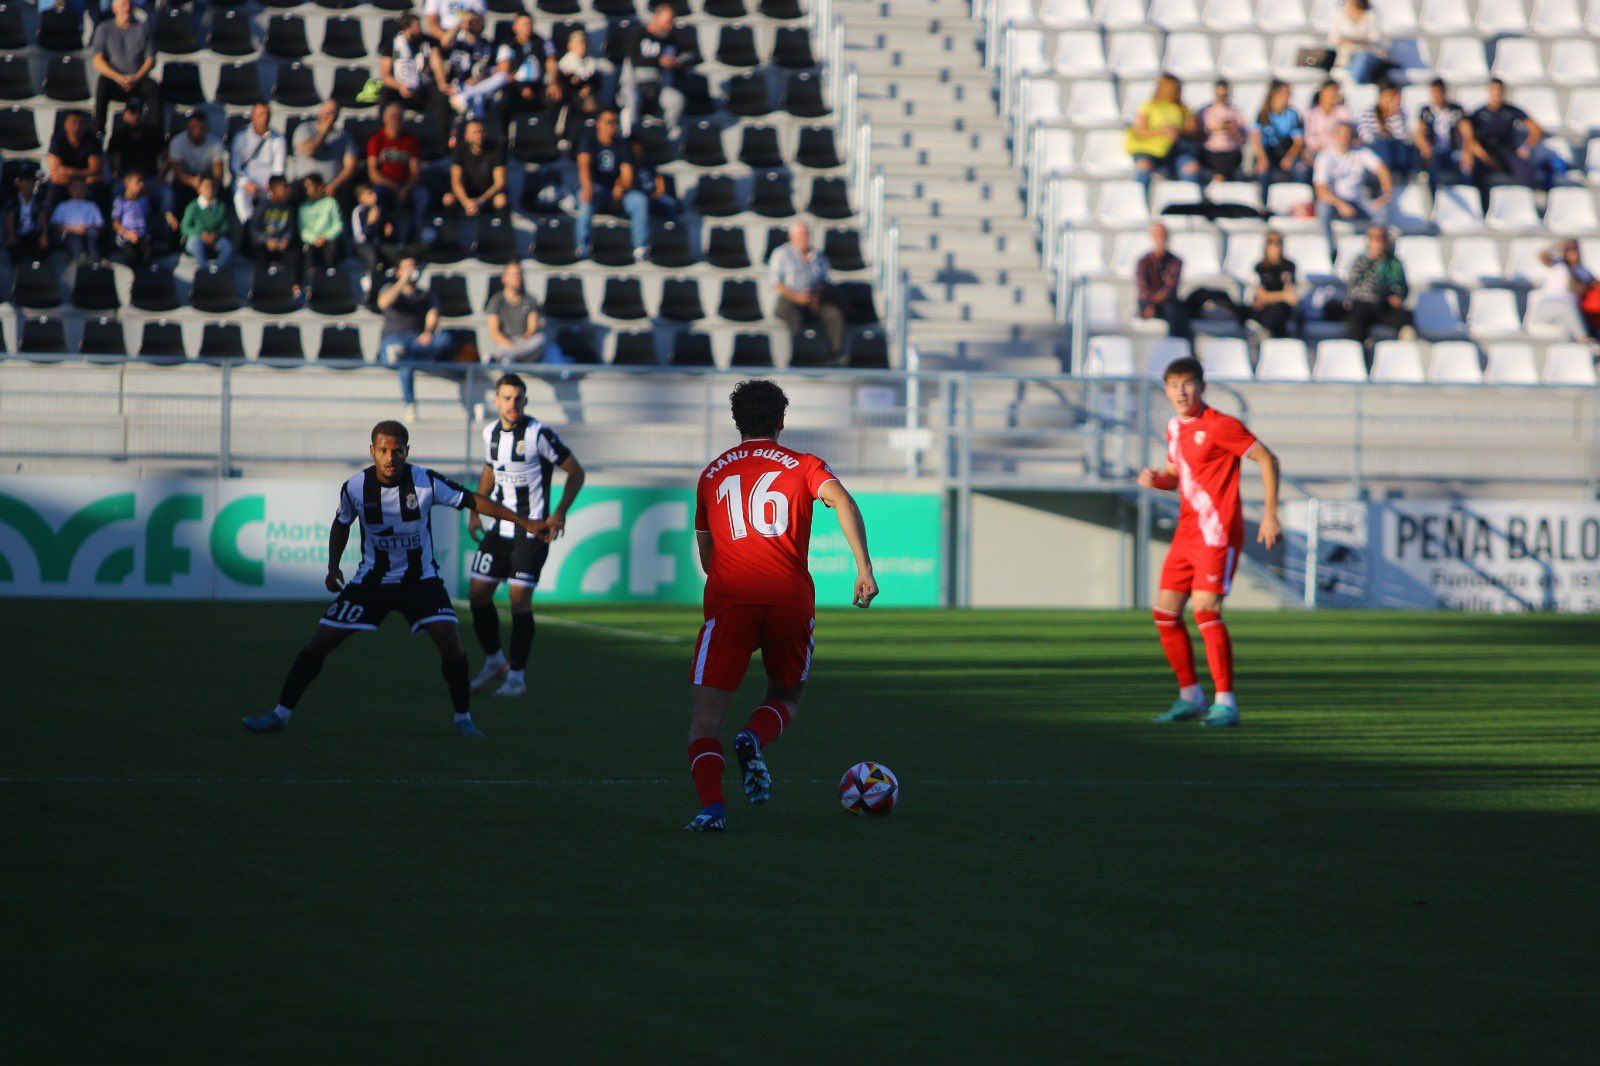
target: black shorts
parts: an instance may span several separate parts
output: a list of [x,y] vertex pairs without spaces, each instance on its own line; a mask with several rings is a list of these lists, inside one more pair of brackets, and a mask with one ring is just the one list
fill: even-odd
[[506,537],[496,532],[486,534],[472,560],[471,580],[490,582],[509,581],[512,585],[532,587],[537,586],[549,549],[549,544],[541,538],[523,535]]
[[447,588],[441,579],[433,578],[401,584],[348,584],[328,607],[319,624],[342,630],[376,630],[381,622],[393,611],[401,611],[414,633],[424,625],[439,621],[458,622]]

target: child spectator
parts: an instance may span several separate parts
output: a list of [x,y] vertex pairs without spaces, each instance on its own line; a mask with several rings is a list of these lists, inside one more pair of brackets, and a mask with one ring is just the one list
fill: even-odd
[[37,193],[38,174],[24,172],[14,178],[15,197],[6,205],[4,234],[5,246],[13,263],[35,260],[48,251],[48,241],[42,205]]
[[298,224],[305,257],[312,269],[328,269],[336,266],[339,259],[338,244],[344,227],[337,201],[326,193],[327,187],[319,174],[307,174],[302,182],[304,199],[298,210]]
[[202,268],[214,263],[219,268],[225,267],[231,260],[233,248],[228,236],[229,224],[227,209],[218,198],[216,180],[209,175],[200,177],[197,197],[186,206],[180,225],[180,234],[190,255],[194,257]]
[[292,202],[288,183],[282,175],[275,175],[269,178],[266,202],[259,207],[251,220],[252,242],[262,264],[280,264],[291,274],[296,297],[300,297],[302,269],[300,243],[297,227],[296,208]]
[[147,266],[151,259],[152,213],[149,199],[146,195],[143,175],[137,171],[130,171],[123,181],[123,193],[115,199],[112,209],[111,222],[116,249],[130,266],[138,267]]
[[69,199],[59,202],[52,212],[50,224],[56,230],[57,245],[80,262],[92,262],[99,260],[99,237],[106,224],[101,208],[88,198],[87,183],[81,178],[73,178],[68,187]]

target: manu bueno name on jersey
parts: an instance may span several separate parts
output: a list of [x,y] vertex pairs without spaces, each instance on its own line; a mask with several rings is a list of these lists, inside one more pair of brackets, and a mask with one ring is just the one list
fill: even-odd
[[799,467],[799,460],[786,452],[771,448],[758,448],[750,449],[740,448],[725,453],[709,466],[704,475],[708,480],[727,465],[751,457],[771,460],[791,470]]

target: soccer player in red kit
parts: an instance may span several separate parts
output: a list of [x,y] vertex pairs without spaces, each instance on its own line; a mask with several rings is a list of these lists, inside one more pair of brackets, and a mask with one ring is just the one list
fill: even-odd
[[693,708],[688,747],[690,771],[702,808],[685,829],[696,832],[724,832],[725,806],[721,780],[725,764],[718,732],[754,651],[760,650],[768,681],[765,696],[734,740],[746,797],[753,804],[770,799],[772,781],[762,751],[790,726],[808,678],[813,644],[815,589],[807,565],[813,505],[818,499],[835,510],[856,564],[853,604],[865,609],[878,593],[859,507],[821,458],[779,445],[788,399],[778,385],[765,379],[740,382],[730,396],[733,418],[742,440],[712,461],[698,480],[695,528],[701,561],[707,576],[704,598],[704,623],[695,644],[691,668]]
[[[1240,501],[1241,457],[1260,463],[1266,508],[1256,539],[1270,549],[1279,538],[1278,502],[1279,470],[1277,457],[1254,437],[1241,421],[1205,405],[1203,368],[1196,359],[1186,358],[1173,361],[1164,372],[1164,388],[1175,413],[1167,425],[1168,457],[1163,468],[1143,470],[1137,484],[1146,489],[1178,490],[1181,516],[1162,570],[1153,616],[1163,648],[1177,679],[1180,694],[1169,710],[1154,720],[1165,723],[1200,719],[1204,727],[1236,726],[1240,720],[1234,693],[1232,644],[1221,610],[1244,545],[1245,527]],[[1207,712],[1183,615],[1186,601],[1192,601],[1215,691],[1214,702]]]

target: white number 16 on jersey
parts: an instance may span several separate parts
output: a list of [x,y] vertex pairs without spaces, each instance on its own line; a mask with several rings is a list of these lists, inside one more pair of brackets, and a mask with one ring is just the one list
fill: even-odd
[[[785,534],[789,523],[789,500],[779,492],[771,491],[771,486],[783,471],[771,471],[762,475],[756,483],[747,504],[744,498],[740,475],[731,475],[723,479],[718,486],[716,496],[717,502],[726,502],[733,540],[746,537],[751,527],[761,536],[776,537]],[[748,527],[745,519],[748,510]]]

